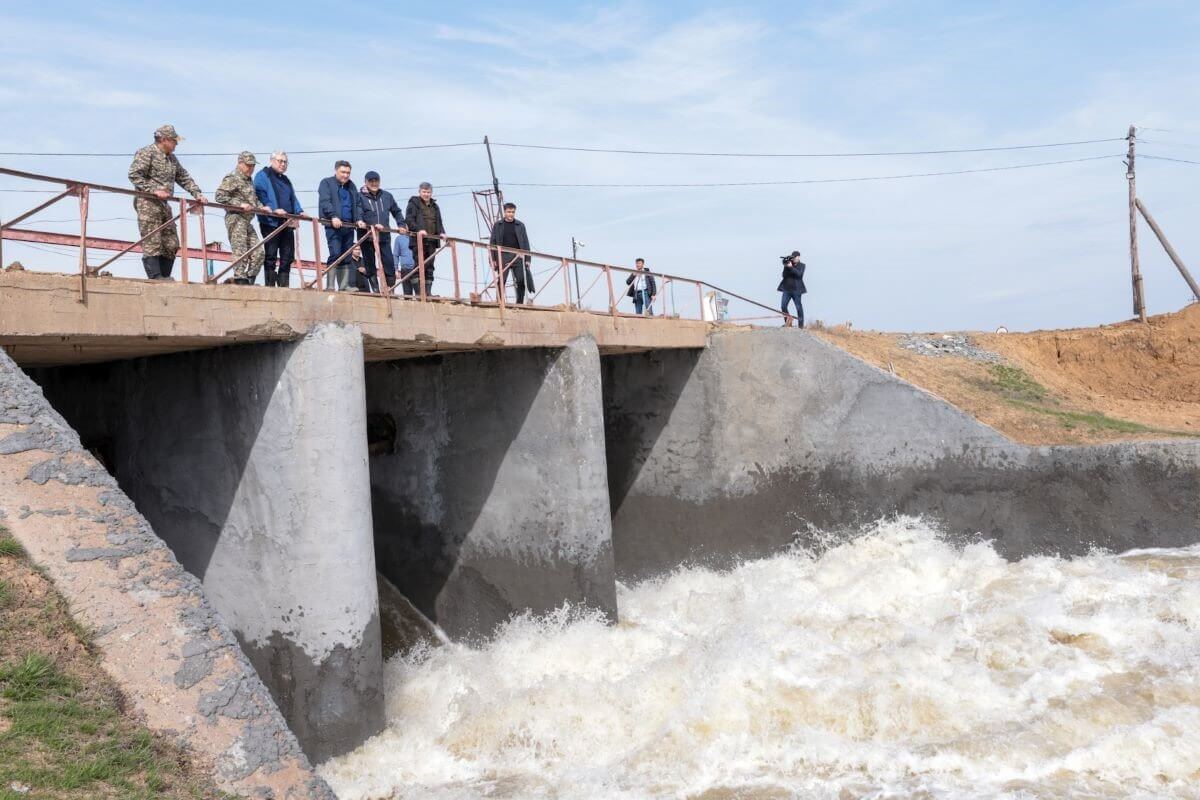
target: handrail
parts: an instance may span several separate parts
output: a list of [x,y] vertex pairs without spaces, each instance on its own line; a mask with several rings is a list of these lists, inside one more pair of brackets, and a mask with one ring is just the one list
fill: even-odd
[[[204,236],[204,214],[208,209],[288,220],[280,228],[295,227],[301,222],[312,224],[315,255],[311,263],[301,260],[298,245],[295,253],[301,288],[325,289],[320,284],[327,273],[349,253],[349,249],[332,264],[323,264],[320,252],[320,226],[333,227],[331,219],[305,214],[282,213],[266,208],[222,204],[207,200],[201,201],[174,194],[166,198],[138,190],[0,167],[0,174],[17,178],[65,185],[65,190],[31,210],[9,221],[0,221],[0,231],[4,231],[64,198],[94,191],[180,204],[180,213],[154,231],[180,220],[184,256],[183,275],[187,281],[187,253],[192,252],[187,243],[186,216],[195,212],[200,218],[202,240]],[[342,226],[362,232],[356,244],[369,237],[376,241],[379,235],[386,233],[417,238],[416,266],[402,277],[398,274],[397,287],[414,273],[419,275],[419,298],[427,301],[425,265],[431,254],[424,253],[425,238],[442,240],[434,254],[450,248],[454,270],[455,300],[461,300],[458,270],[458,245],[483,250],[488,265],[501,264],[501,269],[492,268],[494,279],[487,282],[482,292],[496,288],[498,305],[502,316],[507,303],[503,300],[507,283],[503,264],[505,255],[527,259],[546,259],[556,263],[559,269],[569,264],[596,269],[599,273],[588,289],[588,293],[602,278],[606,279],[609,296],[608,309],[602,313],[613,315],[614,321],[623,314],[617,310],[625,295],[615,289],[611,273],[636,274],[637,269],[539,251],[505,247],[487,242],[444,234],[435,236],[419,231],[414,234],[406,228],[342,220]],[[700,315],[704,319],[704,288],[765,311],[773,318],[790,321],[791,317],[779,309],[724,289],[704,280],[648,269],[649,274],[661,279],[664,287],[672,282],[696,285],[699,297]],[[95,274],[99,269],[86,267],[86,248],[90,240],[85,234],[80,237],[81,300],[86,293],[86,274]],[[570,278],[563,269],[565,285],[564,305],[582,310],[582,297],[587,294],[577,284],[575,300],[570,297]],[[105,266],[131,250],[147,237],[130,243],[101,266]],[[250,253],[238,257],[217,276],[204,276],[204,282],[215,281]],[[314,280],[306,282],[302,273],[305,263],[313,267],[316,274]],[[376,245],[376,272],[382,272],[382,257]],[[81,224],[86,232],[86,203],[81,205]],[[19,239],[30,240],[30,235],[38,232],[22,231]],[[386,292],[381,279],[380,294],[392,295],[395,287]],[[201,253],[207,257],[207,242],[201,242]],[[258,242],[257,247],[264,247],[269,236]],[[476,295],[472,292],[472,302],[484,302]],[[535,300],[542,292],[538,289],[531,297]]]

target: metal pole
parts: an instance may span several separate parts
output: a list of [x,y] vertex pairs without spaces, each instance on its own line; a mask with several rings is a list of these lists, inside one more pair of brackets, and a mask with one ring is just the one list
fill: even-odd
[[1137,207],[1156,236],[1190,288],[1196,300],[1200,301],[1200,286],[1192,276],[1180,257],[1171,245],[1158,225],[1139,198],[1135,201]]
[[489,168],[491,173],[493,186],[497,199],[497,204],[499,208],[503,209],[503,197],[495,171],[493,157],[488,136],[485,135],[483,142],[484,142],[489,163]]
[[[577,257],[578,243],[575,237],[572,235],[572,248],[574,267],[576,290],[578,308],[582,311],[582,299],[580,295],[580,284],[578,268],[578,261]],[[568,301],[569,304],[569,296]]]
[[182,282],[187,283],[189,278],[188,268],[189,264],[188,253],[188,229],[187,218],[189,211],[189,201],[185,198],[180,198],[180,232],[181,254],[181,272]]
[[1127,169],[1130,249],[1133,302],[1133,312],[1142,322],[1146,322],[1146,316],[1142,276],[1140,272],[1137,233],[1136,189],[1135,159],[1136,155],[1136,127],[1131,125],[1127,134],[1128,150],[1126,163]]
[[79,253],[80,281],[80,302],[86,304],[87,300],[87,228],[89,212],[89,187],[83,186],[79,190],[79,199],[81,227]]

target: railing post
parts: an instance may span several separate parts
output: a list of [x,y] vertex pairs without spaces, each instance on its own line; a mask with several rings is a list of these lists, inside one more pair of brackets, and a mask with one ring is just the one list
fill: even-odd
[[565,304],[568,310],[571,308],[570,277],[569,276],[568,261],[565,257],[561,259],[561,267],[563,276]]
[[605,265],[604,270],[608,286],[610,306],[610,313],[613,317],[614,327],[617,327],[617,306],[610,265]]
[[79,255],[80,277],[80,303],[87,303],[87,232],[89,212],[89,199],[90,187],[80,186],[79,193],[80,221],[81,225]]
[[704,321],[704,304],[703,285],[697,282],[696,286],[698,291],[699,303],[699,317],[700,321]]
[[450,244],[454,285],[454,294],[456,301],[461,300],[459,268],[457,255],[456,242],[450,239],[446,239]]
[[188,227],[187,220],[190,202],[187,198],[180,198],[180,232],[181,254],[181,272],[182,282],[186,283],[189,281],[188,234]]
[[417,238],[417,247],[419,290],[419,297],[421,302],[426,302],[425,275],[424,244],[426,231],[418,231]]
[[314,248],[314,262],[317,275],[314,284],[315,288],[322,291],[326,288],[323,284],[326,272],[323,268],[323,261],[321,257],[320,238],[320,225],[315,217],[312,221]]
[[[499,314],[502,322],[504,318],[505,302],[506,298],[505,285],[504,281],[505,279],[503,257],[503,250],[501,245],[497,245],[495,267],[493,271],[496,275],[496,286]],[[487,260],[491,260],[490,252]]]
[[[289,218],[285,223],[293,226],[293,257],[301,289],[304,287],[304,277],[301,253],[301,237],[299,233],[298,224],[293,220]],[[291,288],[290,277],[289,282],[285,288]]]
[[208,247],[206,228],[206,209],[202,204],[198,211],[198,224],[201,241],[202,273],[202,283],[209,283],[209,270]]

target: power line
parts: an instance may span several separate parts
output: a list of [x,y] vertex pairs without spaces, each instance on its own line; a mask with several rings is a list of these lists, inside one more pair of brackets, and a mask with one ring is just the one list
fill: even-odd
[[[461,142],[426,145],[390,146],[362,148],[344,148],[321,150],[288,150],[289,155],[332,154],[401,151],[456,148],[476,146],[480,146],[482,142]],[[0,152],[0,156],[75,157],[114,157],[131,158],[133,153],[98,153],[26,152]],[[224,156],[233,157],[239,155],[241,151],[236,152],[204,153],[184,152],[184,157],[219,157]],[[256,153],[271,153],[271,150],[256,151]]]
[[617,154],[749,158],[838,158],[931,155],[1010,151],[1073,146],[1124,141],[1123,137],[1112,138],[1022,145],[947,149],[936,149],[896,151],[801,153],[698,152],[692,151],[669,151],[601,148],[493,142],[494,146],[501,147],[544,150]]
[[960,170],[859,177],[769,181],[724,182],[714,183],[667,183],[647,184],[589,183],[585,184],[561,183],[525,183],[506,181],[507,186],[553,188],[706,188],[796,185],[880,181],[1006,171],[1094,161],[1121,158],[1124,154],[1117,154],[1046,162]]
[[1200,161],[1198,161],[1168,157],[1159,156],[1144,154],[1140,154],[1139,157],[1143,158],[1189,164],[1196,165],[1200,165]]

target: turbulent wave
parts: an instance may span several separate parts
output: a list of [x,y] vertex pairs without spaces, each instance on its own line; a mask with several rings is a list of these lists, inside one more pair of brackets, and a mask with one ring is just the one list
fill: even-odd
[[486,648],[448,646],[421,651],[388,663],[388,728],[352,754],[327,762],[320,770],[341,798],[539,798],[584,799],[884,798],[1200,797],[1200,548],[1005,561],[986,543],[954,547],[917,519],[881,522],[857,538],[818,553],[800,550],[719,573],[694,568],[619,591],[620,625],[567,609],[547,617],[515,619]]

